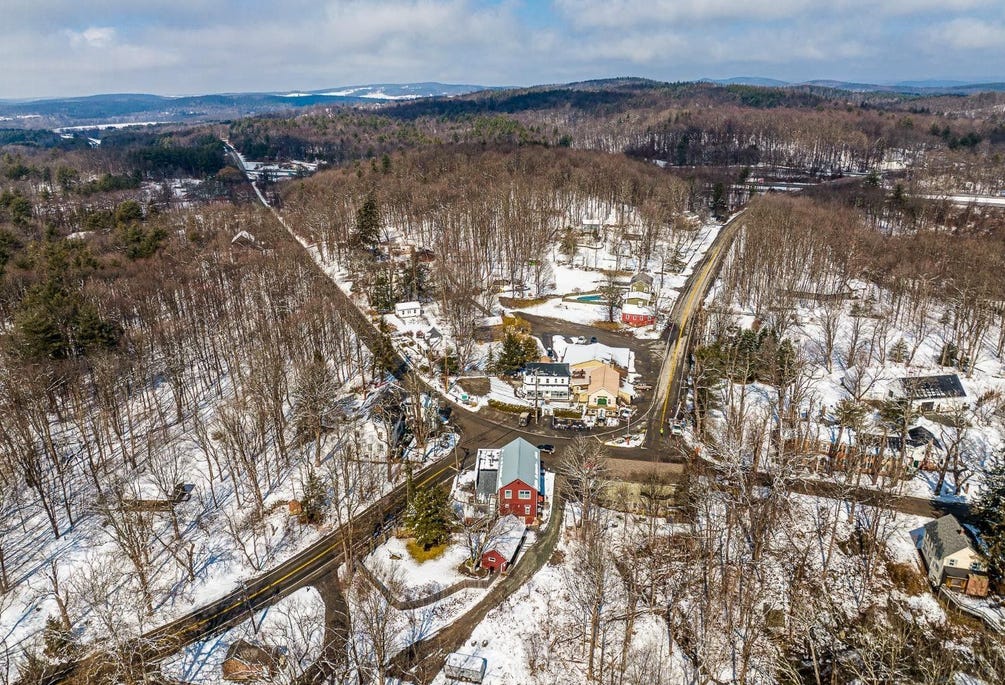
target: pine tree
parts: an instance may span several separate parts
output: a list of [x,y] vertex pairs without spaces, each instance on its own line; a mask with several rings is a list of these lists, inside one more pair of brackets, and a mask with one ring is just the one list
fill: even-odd
[[890,360],[896,363],[902,363],[907,359],[908,351],[907,343],[901,337],[892,347],[889,353]]
[[505,332],[500,352],[495,362],[494,368],[497,373],[504,374],[513,373],[521,369],[529,362],[536,360],[539,355],[537,343],[531,336],[524,334],[515,329],[511,328]]
[[307,522],[316,525],[323,522],[328,504],[328,492],[324,482],[313,469],[309,469],[306,475],[303,486],[303,494],[301,500],[301,507],[303,515]]
[[378,207],[374,197],[369,194],[357,213],[354,239],[357,245],[368,248],[376,246],[379,241],[380,230],[381,226]]
[[77,653],[76,635],[64,625],[62,620],[56,616],[51,615],[47,618],[43,633],[43,639],[44,645],[43,652],[48,658],[62,660]]
[[972,508],[972,513],[981,531],[981,537],[986,546],[990,575],[998,582],[1005,581],[1005,454],[995,464],[985,469],[983,476],[983,492]]
[[438,487],[415,488],[405,516],[405,522],[417,544],[422,545],[424,550],[428,550],[432,547],[446,542],[449,538],[451,525],[453,521],[453,513],[450,507],[448,492]]

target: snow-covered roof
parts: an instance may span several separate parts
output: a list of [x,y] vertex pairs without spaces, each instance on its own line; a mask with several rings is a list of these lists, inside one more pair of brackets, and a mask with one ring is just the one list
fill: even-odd
[[476,493],[481,499],[494,497],[498,490],[498,473],[501,449],[487,449],[483,448],[478,450],[476,462]]
[[589,361],[596,360],[606,363],[610,363],[628,370],[632,370],[634,354],[630,349],[611,347],[601,343],[594,343],[586,345],[574,344],[568,344],[562,352],[555,351],[561,355],[562,361],[570,366]]
[[632,315],[653,316],[654,314],[652,307],[645,305],[638,305],[629,303],[625,303],[622,307],[622,313]]
[[417,301],[409,301],[405,302],[396,303],[395,306],[396,311],[403,310],[421,309],[421,304]]
[[455,670],[463,673],[474,672],[484,673],[486,666],[486,658],[455,652],[447,655],[445,662],[445,668]]
[[526,529],[526,524],[524,520],[512,514],[508,514],[497,521],[489,533],[485,548],[486,552],[493,551],[497,553],[507,561],[511,561],[518,550]]

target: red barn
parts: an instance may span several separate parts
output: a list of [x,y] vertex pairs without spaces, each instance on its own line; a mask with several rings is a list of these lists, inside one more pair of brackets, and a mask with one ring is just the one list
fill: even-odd
[[528,524],[533,524],[545,499],[543,473],[541,469],[540,454],[536,447],[522,438],[518,438],[501,448],[479,449],[476,464],[476,490],[478,499],[487,505],[494,500],[499,516],[513,514],[522,518]]
[[514,559],[522,543],[526,529],[526,523],[519,517],[509,514],[499,519],[488,534],[479,565],[493,573],[497,571],[506,571]]
[[654,312],[650,307],[630,304],[625,304],[622,308],[621,319],[622,323],[637,327],[646,326],[654,324],[656,319]]

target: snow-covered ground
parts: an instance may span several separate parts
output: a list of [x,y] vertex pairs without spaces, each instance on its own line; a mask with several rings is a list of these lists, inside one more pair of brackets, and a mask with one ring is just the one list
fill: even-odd
[[[928,469],[910,473],[907,481],[896,483],[898,493],[948,501],[968,501],[980,491],[979,470],[1005,447],[1005,416],[1001,409],[1005,392],[1005,365],[996,355],[994,348],[998,333],[993,326],[984,337],[971,372],[937,363],[944,343],[950,338],[944,323],[948,314],[945,306],[929,305],[923,325],[917,323],[913,329],[891,325],[887,306],[875,303],[887,301],[878,289],[863,283],[852,283],[853,299],[823,303],[795,299],[784,337],[793,342],[807,366],[800,414],[805,418],[800,430],[825,444],[840,437],[842,444],[853,444],[857,438],[852,428],[841,430],[833,421],[836,404],[852,396],[851,390],[860,390],[863,401],[875,402],[890,398],[898,390],[900,378],[957,374],[966,393],[967,408],[949,412],[966,424],[959,430],[949,421],[935,421],[919,416],[910,423],[930,430],[945,449],[933,451],[930,461],[941,461],[949,445],[959,450],[960,478],[956,476],[951,462],[941,490],[937,492],[939,473]],[[756,382],[746,386],[724,386],[720,430],[729,411],[739,411],[740,397],[747,417],[775,411],[776,395],[772,387]],[[869,435],[896,434],[889,428],[884,428],[877,413],[871,410],[862,432]],[[732,306],[731,319],[738,328],[749,328],[754,322],[753,312]],[[827,321],[836,329],[828,372],[824,342]],[[902,362],[892,360],[894,345],[903,344],[908,356]],[[874,483],[862,478],[862,486],[891,487],[882,476]],[[858,364],[849,364],[849,348],[856,344]],[[843,474],[831,474],[824,477],[841,481]]]
[[459,567],[469,556],[467,547],[458,540],[454,540],[439,557],[423,562],[416,561],[406,549],[406,540],[392,536],[387,542],[377,548],[363,562],[374,574],[397,585],[411,597],[418,597],[431,594],[451,585],[467,577],[460,572]]
[[278,647],[286,650],[287,665],[284,674],[293,675],[301,673],[322,654],[325,635],[325,609],[323,600],[316,589],[309,587],[297,591],[267,609],[257,612],[253,621],[247,621],[206,641],[191,645],[162,663],[161,672],[166,676],[191,685],[214,685],[226,682],[222,676],[221,668],[230,644],[242,640],[266,647]]
[[[346,409],[362,412],[337,433],[323,437],[321,464],[312,467],[314,442],[293,452],[295,460],[260,479],[266,517],[257,522],[246,482],[239,485],[220,471],[224,448],[219,442],[218,413],[227,403],[215,395],[208,396],[200,411],[201,430],[192,431],[191,424],[165,427],[169,437],[162,453],[127,476],[124,495],[143,498],[168,496],[154,484],[166,480],[193,484],[192,498],[169,511],[144,515],[150,526],[143,543],[151,549],[149,574],[153,617],[145,614],[134,570],[98,506],[57,539],[53,539],[41,512],[20,524],[11,516],[0,530],[14,543],[6,561],[16,586],[0,603],[0,658],[16,660],[24,648],[38,641],[47,617],[59,615],[51,576],[55,574],[71,616],[78,622],[79,639],[86,641],[99,637],[109,629],[94,612],[96,592],[100,594],[103,606],[119,607],[114,613],[117,626],[127,631],[146,631],[231,592],[242,578],[253,577],[314,542],[346,514],[345,507],[363,508],[394,485],[385,479],[383,427],[368,414],[382,388],[370,390],[368,396],[353,395],[351,388],[358,378],[345,384]],[[287,513],[286,501],[301,498],[309,469],[325,478],[341,473],[360,488],[354,497],[333,502],[324,527],[303,526]],[[127,440],[144,439],[173,407],[170,390],[164,385],[150,390],[150,398],[135,398],[137,425]],[[349,443],[365,452],[369,459],[343,462]],[[277,463],[274,444],[258,457]],[[74,437],[68,428],[53,427],[63,441]],[[160,407],[158,413],[140,410],[151,403]],[[224,380],[223,397],[227,397],[229,386]],[[180,538],[174,531],[176,518]]]

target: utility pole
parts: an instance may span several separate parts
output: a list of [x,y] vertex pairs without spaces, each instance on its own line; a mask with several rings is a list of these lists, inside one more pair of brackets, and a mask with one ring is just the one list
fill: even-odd
[[248,590],[246,581],[241,580],[241,584],[243,599],[250,616],[254,634],[258,635],[259,629],[259,625],[256,623],[254,610]]

